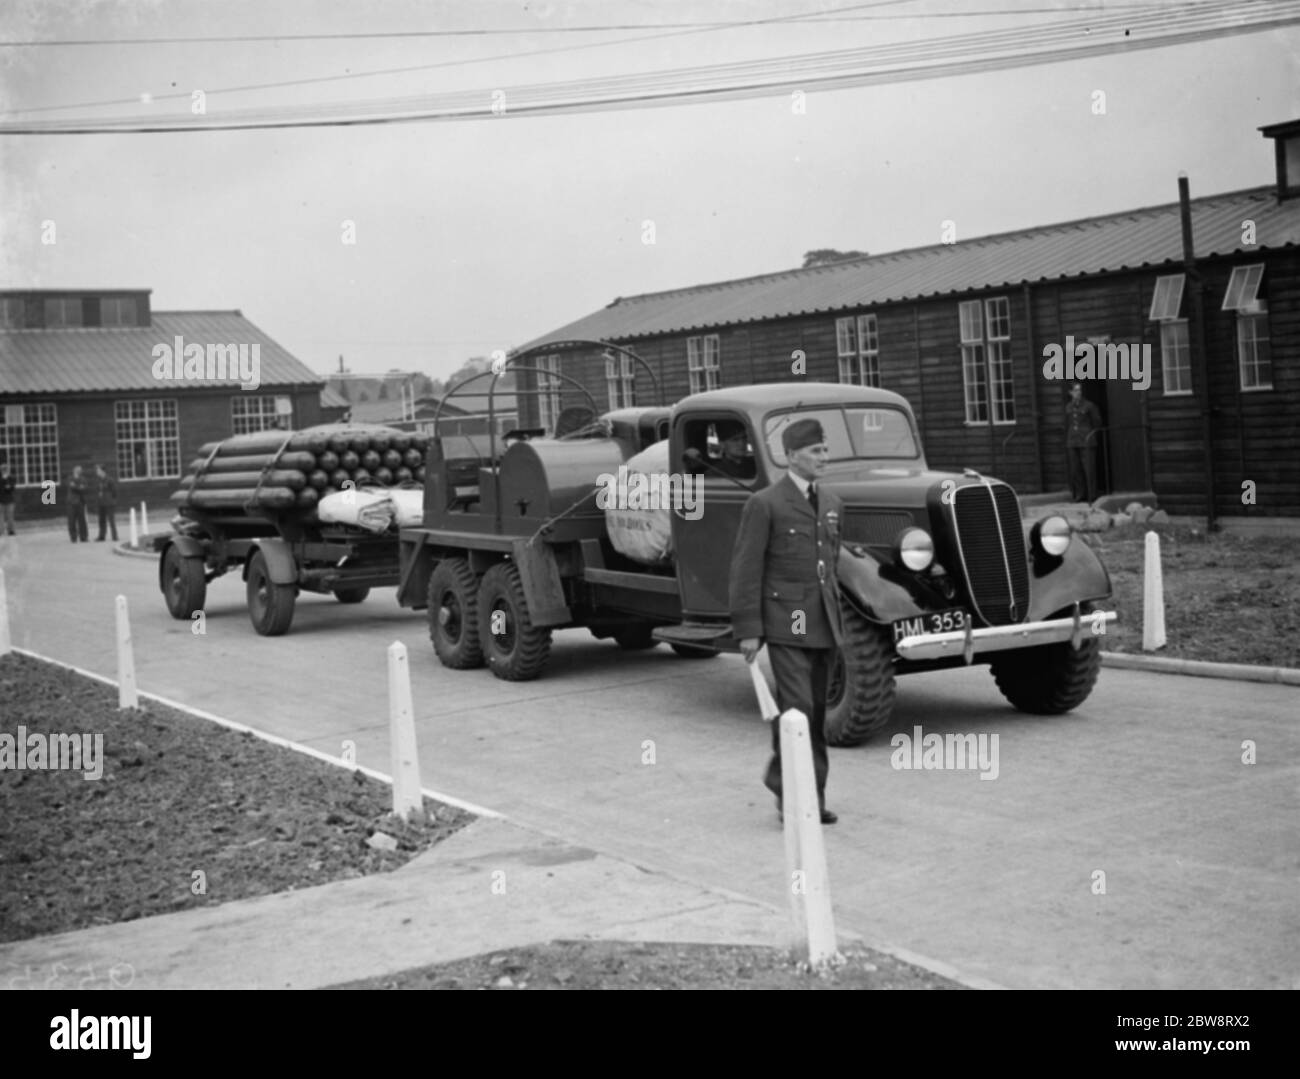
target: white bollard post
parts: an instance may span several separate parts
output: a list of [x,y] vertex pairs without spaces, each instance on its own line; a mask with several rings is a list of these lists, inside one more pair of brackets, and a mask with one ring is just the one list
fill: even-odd
[[1145,552],[1143,606],[1143,651],[1153,651],[1164,647],[1166,643],[1165,616],[1159,534],[1154,531],[1147,531],[1145,539]]
[[809,965],[817,970],[843,961],[837,948],[808,723],[806,716],[798,709],[790,709],[780,717],[784,824],[787,865],[787,886],[791,893],[796,931],[807,946]]
[[148,532],[147,507],[146,502],[142,500],[140,507],[140,533],[142,537],[147,536]]
[[116,598],[116,616],[119,700],[119,709],[138,708],[138,699],[127,600],[125,596],[119,594]]
[[12,645],[8,618],[6,590],[4,570],[0,568],[0,656],[6,655],[11,651]]
[[129,544],[130,548],[134,549],[138,547],[138,538],[136,518],[136,512],[133,506],[129,511]]
[[393,785],[393,814],[406,819],[413,813],[421,816],[423,809],[407,650],[401,642],[395,642],[388,648],[388,666],[390,721],[390,738]]

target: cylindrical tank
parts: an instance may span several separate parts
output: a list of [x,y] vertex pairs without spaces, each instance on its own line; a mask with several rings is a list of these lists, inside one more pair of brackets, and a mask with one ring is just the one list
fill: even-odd
[[[631,456],[633,447],[624,440],[611,438],[523,441],[512,444],[501,457],[499,503],[503,522],[523,517],[539,521],[566,511],[601,484],[603,475],[617,476],[619,467]],[[598,523],[597,535],[604,526],[604,513],[592,497],[566,518],[578,520],[590,519]],[[480,485],[480,496],[492,497],[483,487],[492,485],[487,476]]]

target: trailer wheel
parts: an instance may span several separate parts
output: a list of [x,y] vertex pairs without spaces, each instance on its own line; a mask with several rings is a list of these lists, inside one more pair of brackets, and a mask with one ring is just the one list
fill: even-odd
[[1090,634],[1076,651],[1069,641],[996,653],[989,666],[1000,692],[1017,709],[1030,714],[1049,715],[1063,714],[1078,706],[1090,695],[1098,677],[1102,661],[1100,639]]
[[466,560],[458,558],[440,560],[430,575],[427,592],[427,606],[431,639],[436,654],[443,665],[451,669],[469,669],[483,666],[485,661],[479,635],[477,600],[477,579]]
[[251,621],[257,633],[264,636],[278,636],[287,633],[293,620],[296,591],[295,585],[274,583],[271,579],[266,559],[262,551],[258,550],[249,563],[246,588],[247,602]]
[[852,746],[861,744],[890,722],[893,715],[896,689],[891,647],[882,628],[872,623],[847,603],[842,606],[845,639],[843,646],[833,659],[829,676],[824,730],[826,742],[834,746]]
[[670,648],[679,656],[686,659],[707,659],[716,658],[720,653],[710,649],[676,643],[672,643]]
[[484,632],[482,638],[487,662],[494,675],[504,680],[521,681],[531,680],[541,674],[548,661],[551,642],[551,630],[534,628],[529,617],[526,600],[518,568],[513,562],[500,562],[489,568],[483,577],[478,594],[478,609]]
[[649,625],[635,624],[622,627],[613,633],[613,638],[621,649],[629,651],[645,650],[656,647],[658,643],[653,637],[653,626]]
[[162,568],[163,589],[166,605],[173,618],[180,620],[189,620],[195,611],[203,609],[206,597],[206,584],[203,559],[183,556],[174,545],[168,547],[163,557]]
[[341,589],[335,590],[334,594],[336,599],[341,603],[346,604],[358,604],[364,601],[368,596],[370,592],[370,587],[358,587],[360,588]]

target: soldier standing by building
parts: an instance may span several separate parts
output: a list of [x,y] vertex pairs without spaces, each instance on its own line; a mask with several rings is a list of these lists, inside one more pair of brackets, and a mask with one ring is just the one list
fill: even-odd
[[[840,501],[833,493],[819,491],[816,482],[830,456],[822,425],[813,418],[793,422],[782,431],[782,443],[790,466],[785,478],[751,497],[745,504],[734,549],[729,591],[733,630],[747,662],[754,662],[763,642],[767,644],[781,710],[798,709],[807,715],[822,824],[834,824],[838,816],[824,807],[828,762],[824,733],[828,672],[843,635],[836,576]],[[782,786],[779,723],[773,723],[773,754],[763,780],[782,808]]]
[[12,474],[9,465],[7,461],[0,463],[0,518],[8,535],[15,535],[15,517],[16,479]]
[[1071,388],[1065,411],[1067,466],[1072,499],[1092,503],[1096,497],[1096,436],[1102,426],[1100,413],[1095,404],[1083,397],[1081,384],[1075,383]]
[[79,465],[74,467],[72,474],[68,482],[68,526],[71,542],[89,542],[85,503],[88,486],[84,478],[82,467]]
[[111,530],[112,540],[116,542],[118,538],[115,516],[117,489],[116,481],[106,471],[102,465],[96,465],[97,488],[96,499],[98,512],[99,530],[97,541],[104,541],[106,536],[106,527]]

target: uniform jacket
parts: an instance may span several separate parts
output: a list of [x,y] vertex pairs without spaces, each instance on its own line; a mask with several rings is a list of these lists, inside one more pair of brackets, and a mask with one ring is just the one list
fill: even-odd
[[1089,437],[1094,430],[1101,427],[1101,416],[1097,406],[1083,397],[1077,405],[1072,401],[1068,402],[1065,409],[1065,415],[1067,438],[1067,447],[1091,447],[1095,443]]
[[[744,507],[732,559],[729,593],[733,634],[737,639],[761,638],[768,643],[807,648],[833,648],[843,640],[836,571],[839,547],[839,523],[843,505],[837,496],[819,487],[819,513],[815,514],[810,504],[788,474],[777,483],[751,496]],[[803,634],[796,633],[795,612],[803,612]]]
[[0,504],[5,504],[15,502],[16,479],[16,475],[11,472],[9,476],[0,476]]
[[117,497],[117,485],[112,476],[106,474],[104,478],[97,481],[96,496],[98,506],[107,507],[115,506]]

